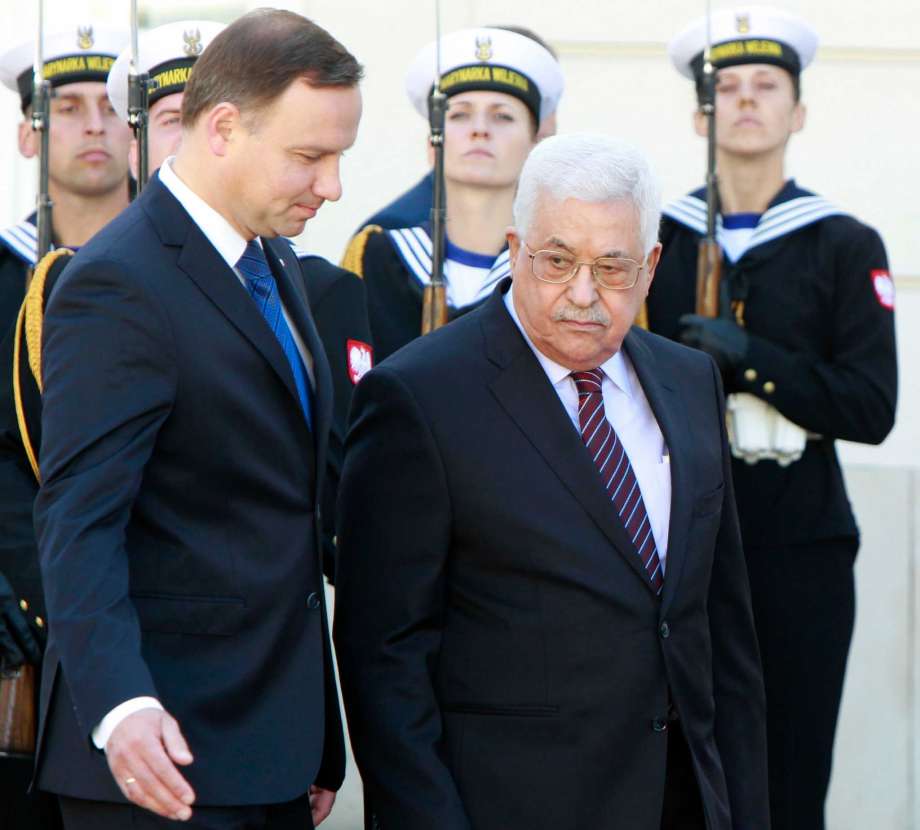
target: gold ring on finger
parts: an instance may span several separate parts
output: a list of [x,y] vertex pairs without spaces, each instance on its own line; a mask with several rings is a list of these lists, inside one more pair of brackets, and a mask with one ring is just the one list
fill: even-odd
[[126,786],[131,786],[129,785],[135,784],[137,779],[134,777],[129,777],[123,780]]

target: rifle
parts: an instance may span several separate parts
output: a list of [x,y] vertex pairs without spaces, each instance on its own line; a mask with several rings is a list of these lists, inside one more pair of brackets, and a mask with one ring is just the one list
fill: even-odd
[[52,247],[52,203],[49,191],[50,112],[51,84],[44,76],[43,41],[44,0],[38,0],[38,32],[35,61],[33,68],[33,88],[31,124],[34,131],[38,132],[40,136],[38,189],[36,206],[37,224],[37,264]]
[[30,757],[34,755],[36,738],[35,669],[32,665],[25,664],[16,669],[0,669],[0,757]]
[[707,41],[703,59],[703,76],[701,85],[700,108],[707,120],[707,162],[706,185],[707,215],[706,234],[699,244],[697,266],[696,297],[696,313],[710,318],[719,317],[722,270],[722,252],[716,238],[716,223],[719,206],[718,181],[716,167],[716,123],[715,118],[716,72],[711,60],[710,8],[707,1]]
[[134,133],[138,148],[138,173],[135,191],[140,194],[149,177],[148,160],[148,100],[150,81],[148,73],[138,71],[139,64],[137,0],[131,0],[131,57],[128,76],[128,121]]
[[444,134],[445,114],[448,107],[447,98],[440,88],[441,61],[440,56],[440,1],[436,0],[436,28],[437,32],[436,51],[437,56],[436,79],[428,100],[430,132],[429,142],[434,151],[433,200],[431,211],[432,265],[431,278],[424,291],[421,333],[426,334],[446,324],[448,320],[446,285],[443,272],[445,253],[446,219],[446,197],[444,175]]

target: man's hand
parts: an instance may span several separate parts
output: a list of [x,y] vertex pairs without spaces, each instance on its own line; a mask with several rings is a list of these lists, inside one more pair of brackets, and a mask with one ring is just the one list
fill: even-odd
[[0,663],[5,668],[16,668],[25,663],[39,664],[42,658],[42,649],[21,608],[11,585],[4,575],[0,572]]
[[333,791],[327,790],[313,784],[310,788],[310,802],[312,818],[314,827],[318,827],[321,822],[327,818],[331,811],[337,794]]
[[128,716],[114,729],[106,745],[105,751],[110,770],[122,792],[128,800],[163,817],[186,821],[192,814],[190,806],[195,800],[194,791],[174,765],[191,765],[193,758],[175,719],[159,709],[144,709]]
[[680,339],[685,345],[705,351],[713,357],[722,373],[727,374],[738,367],[748,352],[748,333],[733,320],[725,318],[709,318],[694,314],[685,314],[679,318],[680,332]]

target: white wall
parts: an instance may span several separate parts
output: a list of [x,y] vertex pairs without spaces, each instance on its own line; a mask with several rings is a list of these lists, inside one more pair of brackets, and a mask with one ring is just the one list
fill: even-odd
[[[898,332],[901,367],[901,399],[896,430],[881,447],[844,446],[852,497],[865,535],[859,562],[859,619],[848,675],[829,814],[831,830],[920,827],[920,733],[917,726],[920,662],[916,649],[917,558],[920,553],[920,459],[920,247],[917,242],[920,171],[916,149],[920,115],[919,5],[912,0],[880,0],[868,6],[860,0],[784,0],[774,3],[809,17],[823,35],[816,63],[803,77],[803,92],[809,111],[807,128],[791,142],[789,174],[878,227],[886,242],[898,290]],[[689,84],[670,68],[663,48],[668,37],[705,9],[705,4],[674,0],[640,3],[617,0],[545,0],[443,0],[443,30],[478,24],[512,22],[534,27],[558,49],[569,87],[560,110],[560,130],[600,130],[628,137],[647,151],[660,175],[666,196],[676,196],[701,182],[705,150],[688,126],[694,99]],[[309,15],[338,35],[366,66],[364,119],[357,144],[344,160],[344,200],[325,206],[301,240],[305,246],[336,261],[355,226],[424,172],[426,126],[406,101],[403,74],[414,53],[434,35],[433,0],[297,0],[278,4]],[[0,225],[16,221],[30,207],[34,172],[15,155],[15,96],[0,93],[0,157]],[[195,15],[226,19],[263,3],[249,0],[140,0],[141,10],[154,22]],[[128,21],[128,0],[47,0],[48,17],[96,12],[100,19]],[[34,4],[0,0],[0,44],[31,35]],[[352,803],[335,826],[355,828]],[[731,4],[714,0],[715,9]]]

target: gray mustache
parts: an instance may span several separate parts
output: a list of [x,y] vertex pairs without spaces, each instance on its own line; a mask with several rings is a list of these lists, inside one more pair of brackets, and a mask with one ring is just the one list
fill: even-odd
[[570,321],[582,323],[595,323],[605,325],[609,325],[610,319],[608,315],[598,303],[587,308],[570,305],[565,306],[554,311],[552,315],[552,320],[556,322],[563,321]]

